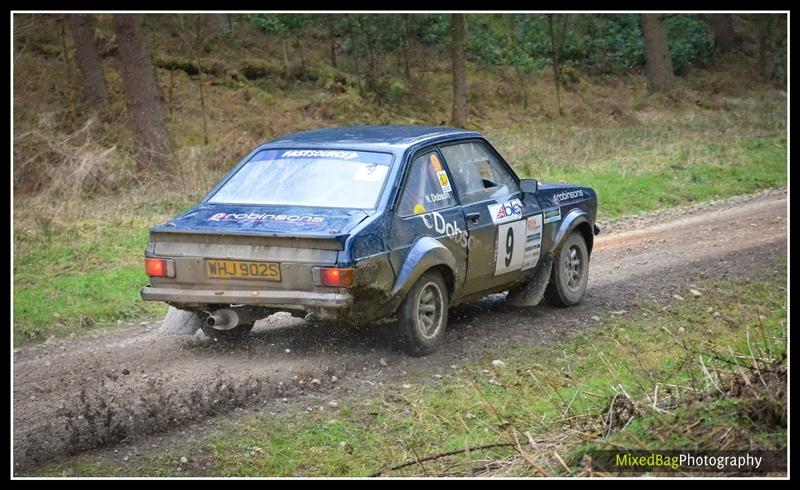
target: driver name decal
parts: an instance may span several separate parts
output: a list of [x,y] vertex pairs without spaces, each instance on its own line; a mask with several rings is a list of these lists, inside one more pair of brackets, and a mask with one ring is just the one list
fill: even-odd
[[426,203],[433,203],[441,201],[445,201],[450,200],[451,196],[449,192],[444,192],[440,193],[431,193],[424,196]]

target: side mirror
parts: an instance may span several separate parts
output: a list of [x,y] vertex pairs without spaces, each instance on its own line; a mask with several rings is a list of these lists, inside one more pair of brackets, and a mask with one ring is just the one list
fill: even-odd
[[520,189],[525,193],[536,193],[538,190],[538,181],[535,179],[520,179]]

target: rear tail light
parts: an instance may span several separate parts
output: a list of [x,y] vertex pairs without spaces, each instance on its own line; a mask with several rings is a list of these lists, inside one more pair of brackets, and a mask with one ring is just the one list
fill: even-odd
[[349,287],[353,285],[353,269],[349,268],[319,268],[319,284],[324,286],[339,287]]
[[174,261],[170,259],[152,258],[145,258],[145,271],[149,277],[166,277],[171,278],[175,277],[175,266]]

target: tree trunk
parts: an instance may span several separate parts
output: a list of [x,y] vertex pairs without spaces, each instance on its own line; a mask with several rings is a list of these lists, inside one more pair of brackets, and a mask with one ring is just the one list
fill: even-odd
[[554,26],[554,14],[547,14],[549,35],[551,39],[551,44],[553,55],[553,68],[555,88],[557,106],[559,116],[563,116],[563,110],[561,102],[560,90],[561,86],[560,53],[562,48],[564,32],[566,25],[566,16],[559,35],[557,35]]
[[65,72],[67,83],[67,90],[70,103],[70,110],[68,114],[68,123],[71,127],[76,118],[75,109],[75,89],[73,79],[73,73],[66,41],[66,20],[62,17],[59,22],[60,26],[60,36],[62,44],[62,52],[65,68]]
[[522,90],[523,98],[523,107],[526,112],[529,107],[529,97],[528,78],[527,73],[519,69],[516,69],[519,81],[520,86]]
[[174,78],[174,70],[170,68],[169,75],[168,95],[167,100],[168,112],[171,117],[173,110],[173,100]]
[[359,55],[357,52],[357,39],[355,29],[356,20],[355,22],[351,17],[348,23],[348,33],[350,38],[352,49],[351,56],[353,60],[359,94],[363,96],[362,77],[359,62]]
[[290,68],[288,50],[287,46],[288,42],[286,35],[282,33],[282,49],[284,65],[284,77],[288,77],[290,73]]
[[298,52],[300,59],[300,64],[301,70],[304,74],[305,70],[305,56],[303,47],[301,39],[301,36],[297,36],[295,43],[295,46]]
[[123,88],[126,100],[129,124],[137,150],[140,168],[152,164],[162,164],[170,153],[169,136],[164,122],[160,99],[160,91],[156,77],[156,73],[148,54],[144,37],[139,28],[140,16],[133,14],[113,14],[113,24],[119,47],[118,52]]
[[333,68],[337,68],[337,57],[336,59],[337,43],[336,32],[334,20],[330,18],[328,19],[329,27],[329,37],[330,59],[330,63]]
[[198,15],[196,23],[196,37],[197,47],[193,50],[194,54],[194,62],[197,64],[199,72],[198,77],[198,82],[202,116],[204,140],[204,145],[208,145],[209,141],[208,134],[208,128],[204,92],[204,71],[198,54],[202,48],[202,32],[201,27],[200,18]]
[[453,102],[451,124],[456,127],[463,127],[467,125],[468,114],[466,104],[466,86],[465,63],[465,14],[452,14],[452,59],[453,81]]
[[83,100],[93,106],[97,106],[104,102],[107,97],[107,88],[102,63],[96,48],[94,23],[91,15],[81,14],[72,14],[67,16],[69,27],[76,47],[76,57],[80,79],[79,83]]
[[667,40],[666,31],[663,24],[663,16],[659,14],[642,14],[640,18],[645,47],[646,69],[648,84],[648,88],[651,93],[670,89],[674,81],[674,76],[672,62]]
[[774,27],[776,23],[777,17],[773,15],[765,14],[760,17],[759,34],[759,71],[762,77],[766,79],[771,78],[769,68],[773,42],[772,41]]
[[[366,85],[367,91],[375,95],[377,91],[377,72],[374,48],[370,34],[371,26],[367,26],[364,31],[367,51],[367,62]],[[380,103],[380,98],[378,100]]]
[[410,61],[410,34],[409,30],[410,14],[402,14],[403,24],[403,29],[402,48],[404,68],[404,75],[407,82],[411,82]]
[[214,14],[213,17],[215,18],[217,26],[219,32],[225,36],[230,36],[232,33],[232,23],[230,17],[232,16],[229,14]]
[[716,50],[720,53],[724,53],[732,51],[735,47],[735,36],[733,26],[732,14],[711,14],[709,18],[714,33]]

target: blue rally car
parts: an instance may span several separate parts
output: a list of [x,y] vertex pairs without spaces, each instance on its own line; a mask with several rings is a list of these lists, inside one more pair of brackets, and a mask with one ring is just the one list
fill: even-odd
[[396,322],[395,334],[410,354],[421,355],[432,352],[443,342],[449,307],[493,293],[509,290],[512,302],[535,305],[544,297],[555,306],[578,304],[585,292],[594,235],[600,232],[595,223],[597,201],[595,192],[589,187],[539,183],[533,179],[519,179],[510,166],[479,132],[451,128],[411,126],[366,126],[315,130],[293,134],[265,143],[250,153],[194,208],[151,230],[144,263],[151,284],[141,290],[142,300],[166,302],[197,317],[207,335],[215,338],[236,337],[249,333],[255,321],[281,310],[309,319],[363,324],[385,319]]

